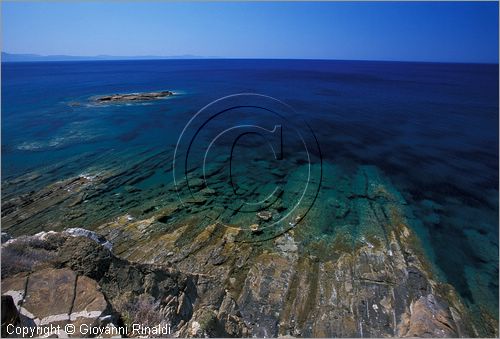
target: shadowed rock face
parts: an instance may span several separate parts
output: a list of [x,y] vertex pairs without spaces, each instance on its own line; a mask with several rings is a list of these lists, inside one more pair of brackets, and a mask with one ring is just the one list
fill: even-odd
[[100,103],[113,102],[119,102],[142,101],[147,101],[159,99],[174,95],[174,93],[170,91],[163,91],[159,92],[134,93],[128,94],[117,94],[102,96],[96,98],[93,100]]
[[[274,238],[256,242],[245,242],[260,236],[236,227],[225,227],[202,218],[213,197],[208,195],[207,200],[186,212],[176,200],[140,218],[124,215],[93,229],[96,233],[76,232],[47,233],[10,240],[2,245],[2,257],[19,255],[18,250],[24,249],[23,255],[32,250],[37,253],[31,265],[4,272],[2,277],[9,280],[9,291],[2,283],[2,295],[12,295],[18,307],[29,307],[35,319],[44,319],[54,314],[75,313],[49,306],[59,301],[43,288],[46,281],[53,281],[53,285],[71,285],[66,294],[74,296],[74,282],[87,281],[80,289],[104,296],[108,306],[98,303],[95,310],[111,316],[117,326],[135,313],[146,303],[157,316],[154,321],[165,321],[172,326],[173,335],[198,337],[285,336],[334,337],[462,337],[484,335],[494,336],[498,331],[493,322],[490,328],[475,323],[453,287],[436,279],[431,265],[427,262],[420,243],[411,226],[415,220],[405,202],[394,188],[372,167],[361,167],[353,177],[335,183],[336,191],[318,197],[318,205],[296,227]],[[35,295],[47,294],[48,304],[35,313],[34,298],[18,297],[33,276],[41,283],[28,285],[27,294]],[[316,236],[321,221],[332,223],[320,228],[328,236]],[[252,224],[255,219],[242,219],[241,223]],[[85,305],[88,299],[84,299],[77,305]],[[332,183],[325,182],[325,186],[335,187]]]
[[17,309],[13,299],[11,295],[4,294],[1,298],[1,317],[2,329],[1,336],[4,338],[8,336],[6,327],[10,324],[15,325],[19,323],[19,317]]

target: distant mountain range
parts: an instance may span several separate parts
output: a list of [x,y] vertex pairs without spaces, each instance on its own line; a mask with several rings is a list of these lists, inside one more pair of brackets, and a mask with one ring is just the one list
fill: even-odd
[[1,55],[1,62],[23,62],[46,61],[81,61],[104,60],[140,60],[163,59],[197,59],[208,58],[199,56],[191,55],[167,56],[114,56],[108,55],[86,56],[53,55],[47,55],[47,56],[35,54],[17,54],[2,52]]

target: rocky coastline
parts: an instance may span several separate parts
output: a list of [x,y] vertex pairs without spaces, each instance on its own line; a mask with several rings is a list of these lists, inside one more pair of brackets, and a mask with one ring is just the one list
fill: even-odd
[[[7,262],[2,267],[2,307],[11,311],[3,314],[9,321],[2,319],[2,332],[6,333],[6,326],[43,327],[72,324],[79,328],[83,324],[104,330],[111,328],[131,328],[133,322],[153,326],[163,323],[169,325],[173,337],[248,337],[305,336],[374,337],[392,336],[403,337],[468,337],[476,335],[467,311],[451,286],[433,280],[411,245],[414,236],[408,228],[402,226],[390,234],[391,249],[382,249],[366,244],[353,253],[343,253],[334,261],[324,261],[312,255],[301,255],[292,235],[285,235],[274,240],[275,252],[262,251],[236,245],[226,231],[222,240],[200,251],[184,265],[166,264],[142,264],[119,258],[111,252],[107,241],[94,233],[83,229],[60,232],[45,232],[9,240],[2,245],[2,256],[30,257],[29,265]],[[218,233],[213,226],[205,236],[213,237]],[[200,264],[212,267],[207,273],[200,272]],[[239,253],[239,259],[229,256],[232,251]],[[80,337],[87,333],[75,332],[72,336]]]

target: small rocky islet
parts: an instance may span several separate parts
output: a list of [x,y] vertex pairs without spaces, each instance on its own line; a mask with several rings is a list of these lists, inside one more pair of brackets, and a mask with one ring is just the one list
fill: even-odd
[[121,103],[143,101],[148,101],[161,99],[175,95],[172,91],[164,90],[166,91],[152,92],[135,93],[121,94],[117,94],[98,96],[91,99],[97,103]]
[[[190,180],[203,195],[189,206],[181,204],[176,194],[188,196],[190,187],[164,183],[151,190],[140,190],[140,183],[155,176],[161,163],[171,160],[169,153],[158,153],[136,161],[142,170],[139,174],[135,166],[122,167],[118,164],[41,186],[37,191],[9,196],[9,185],[26,186],[36,174],[30,174],[5,183],[7,194],[2,204],[2,277],[2,308],[9,309],[7,320],[17,326],[48,326],[52,324],[90,324],[103,328],[126,326],[138,321],[149,325],[168,324],[174,337],[279,337],[449,337],[498,336],[497,320],[485,310],[474,313],[465,304],[452,286],[442,281],[424,251],[421,237],[417,236],[418,221],[401,195],[375,166],[360,166],[348,175],[334,164],[323,163],[324,181],[313,208],[308,212],[298,209],[291,217],[299,222],[279,229],[268,227],[283,214],[305,169],[299,165],[287,178],[284,193],[265,211],[236,215],[234,202],[222,200],[215,187],[205,187],[202,180]],[[216,180],[221,174],[215,166],[204,173],[205,177]],[[105,214],[112,205],[116,214]],[[191,172],[192,179],[202,178]]]

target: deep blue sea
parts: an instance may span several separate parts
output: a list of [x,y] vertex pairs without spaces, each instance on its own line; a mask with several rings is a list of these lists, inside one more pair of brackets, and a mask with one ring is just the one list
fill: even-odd
[[[388,177],[422,221],[426,236],[422,238],[429,250],[429,255],[446,280],[455,286],[466,302],[473,304],[483,303],[498,311],[498,252],[499,108],[498,65],[350,61],[276,60],[164,60],[160,61],[119,61],[2,63],[2,183],[28,172],[60,165],[50,173],[53,180],[79,174],[86,168],[123,157],[124,161],[149,149],[173,151],[183,127],[196,112],[209,103],[224,96],[244,92],[265,94],[287,103],[307,122],[317,137],[324,160],[349,168],[360,164],[375,165]],[[172,98],[139,104],[95,105],[88,99],[96,95],[152,91],[171,90],[177,94]],[[170,175],[155,176],[141,183],[143,189],[162,180],[173,180]],[[31,189],[47,184],[50,180],[34,180]],[[2,197],[18,194],[14,186],[3,192]]]

